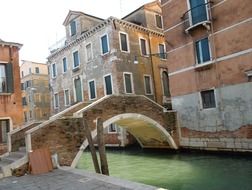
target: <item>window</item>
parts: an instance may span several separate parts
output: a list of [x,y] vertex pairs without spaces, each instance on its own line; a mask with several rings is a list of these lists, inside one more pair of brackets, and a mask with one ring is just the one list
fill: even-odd
[[32,72],[32,69],[30,67],[29,69],[29,74],[33,73]]
[[125,93],[129,94],[133,93],[133,86],[132,77],[132,73],[124,73],[124,83]]
[[10,132],[10,124],[9,120],[0,120],[0,132],[1,130],[0,137],[0,143],[7,143],[8,132]]
[[39,71],[39,67],[35,67],[35,73],[37,74],[41,73]]
[[26,81],[25,84],[26,88],[27,88],[31,87],[32,81],[30,80]]
[[24,117],[26,123],[28,121],[27,116],[27,112],[24,112]]
[[164,96],[170,97],[169,82],[169,80],[168,73],[165,71],[162,72],[162,76],[163,90]]
[[10,93],[14,92],[13,87],[13,79],[12,64],[0,64],[0,93]]
[[156,25],[157,27],[162,29],[163,27],[162,20],[162,16],[158,15],[155,15]]
[[76,30],[77,32],[76,26],[76,22],[75,21],[71,21],[70,24],[70,28],[71,36],[77,35],[76,34]]
[[59,106],[59,97],[58,93],[55,93],[54,96],[54,108],[58,108]]
[[105,36],[104,34],[101,38],[101,44],[102,50],[102,54],[105,54],[109,52],[108,38],[107,33]]
[[159,55],[161,59],[166,59],[165,46],[164,44],[159,44]]
[[108,75],[104,77],[105,89],[105,95],[111,95],[113,93],[112,84],[112,76],[110,75]]
[[75,68],[79,67],[80,62],[79,61],[79,55],[78,51],[75,51],[73,54],[73,61],[74,59],[73,65],[74,63],[73,68]]
[[64,98],[65,106],[71,105],[70,104],[70,97],[69,90],[67,89],[65,90],[64,91]]
[[141,37],[140,42],[141,54],[145,56],[147,56],[147,47],[146,40],[142,38]]
[[110,124],[108,127],[108,133],[117,133],[117,128],[116,124]]
[[25,84],[23,83],[21,83],[21,90],[25,90]]
[[86,45],[86,51],[87,61],[91,61],[92,59],[92,48],[91,43],[90,43]]
[[129,49],[128,42],[128,35],[125,33],[121,33],[120,31],[120,47],[121,51],[125,52],[129,52],[129,50],[128,47]]
[[201,22],[208,20],[208,14],[207,9],[206,0],[189,0],[190,4],[190,11],[191,9],[190,14],[191,18],[190,19],[191,25],[194,25]]
[[22,104],[23,106],[27,105],[26,97],[22,97]]
[[56,68],[56,64],[54,62],[52,65],[52,78],[55,78],[57,74]]
[[149,95],[152,94],[152,89],[151,76],[147,75],[145,75],[144,78],[145,92],[145,94]]
[[63,58],[62,62],[63,72],[64,73],[66,73],[67,69],[67,62],[66,58]]
[[22,70],[21,75],[23,78],[24,76],[24,72]]
[[210,50],[208,38],[205,38],[200,40],[195,43],[197,63],[200,64],[211,60],[210,54]]
[[216,107],[215,96],[214,90],[207,90],[205,91],[201,91],[200,94],[201,92],[202,108],[205,109],[210,108],[214,108]]
[[91,81],[89,81],[89,99],[91,99],[91,100],[96,98],[96,90],[95,81],[93,80]]

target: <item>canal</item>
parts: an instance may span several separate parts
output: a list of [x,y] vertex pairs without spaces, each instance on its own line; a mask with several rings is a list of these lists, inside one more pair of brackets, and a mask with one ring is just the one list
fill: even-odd
[[[166,188],[170,190],[223,190],[227,189],[230,190],[252,190],[252,156],[246,155],[237,155],[225,153],[226,154],[216,154],[193,152],[181,152],[179,153],[162,150],[144,150],[136,148],[131,149],[119,150],[108,149],[107,153],[110,175],[124,179],[156,186]],[[89,152],[85,152],[78,163],[77,168],[86,169],[92,171],[94,171],[90,153]]]

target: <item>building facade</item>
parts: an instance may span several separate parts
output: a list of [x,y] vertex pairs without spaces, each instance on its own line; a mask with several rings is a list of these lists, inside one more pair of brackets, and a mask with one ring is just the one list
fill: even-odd
[[[48,58],[48,66],[50,69],[50,80],[52,101],[51,106],[52,113],[54,114],[65,109],[71,105],[81,101],[92,102],[104,96],[112,94],[138,94],[145,95],[154,100],[162,104],[169,100],[168,93],[164,96],[161,92],[163,87],[160,83],[161,76],[156,69],[155,64],[165,63],[165,47],[160,4],[157,0],[139,8],[123,18],[119,19],[112,17],[104,20],[81,12],[69,11],[64,23],[66,30],[66,40],[64,46],[52,51]],[[114,126],[110,126],[110,133],[116,133],[121,130],[116,130]],[[168,81],[164,84],[168,85]]]
[[23,119],[21,99],[20,77],[19,72],[19,51],[22,46],[22,44],[11,42],[6,42],[0,39],[0,154],[6,151],[6,145],[8,137],[7,133],[23,123]]
[[48,69],[47,65],[43,63],[39,63],[25,60],[22,60],[22,63],[20,67],[21,82],[22,94],[22,101],[24,118],[25,122],[41,121],[44,120],[48,119],[50,115],[50,99],[49,86]]
[[181,130],[181,134],[180,142],[182,147],[186,147],[213,150],[225,150],[252,151],[252,145],[252,61],[252,35],[250,34],[252,30],[252,8],[250,0],[161,0],[162,7],[165,37],[167,41],[167,68],[169,72],[170,88],[172,103],[173,108],[178,111],[178,119]]

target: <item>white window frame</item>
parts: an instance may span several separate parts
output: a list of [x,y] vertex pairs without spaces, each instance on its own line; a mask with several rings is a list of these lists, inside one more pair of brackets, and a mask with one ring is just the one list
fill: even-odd
[[[92,80],[88,80],[88,88],[89,100],[93,100],[97,99],[97,93],[96,84],[96,80],[94,79],[90,79]],[[91,82],[95,82],[94,83],[95,97],[93,98],[91,98],[91,91],[90,84]]]
[[106,86],[105,77],[110,76],[111,78],[111,84],[112,90],[112,94],[114,94],[113,82],[113,78],[111,73],[104,75],[103,77],[104,91],[104,95],[108,95],[106,92]]
[[[73,21],[70,21],[69,25],[70,37],[76,36],[77,34],[77,25],[76,20],[71,20]],[[71,23],[74,22],[75,22],[75,28],[76,32],[73,36],[72,32]]]
[[[213,63],[213,59],[212,54],[211,44],[209,36],[205,37],[199,39],[194,42],[194,48],[196,65],[198,67],[209,64]],[[204,39],[207,38],[208,40],[208,44],[209,52],[210,60],[206,62],[199,63],[198,60],[196,47],[196,43]]]
[[[110,50],[109,39],[109,37],[107,33],[104,33],[104,34],[100,36],[100,43],[101,51],[101,55],[104,55],[109,54]],[[102,37],[104,37],[105,35],[107,39],[108,51],[109,52],[103,53],[102,44]]]
[[[153,84],[151,75],[144,74],[143,76],[144,80],[144,84],[145,94],[148,95],[153,95]],[[150,87],[151,93],[147,93],[146,85],[145,78],[145,77],[149,77],[150,81]]]
[[[57,76],[57,64],[56,63],[52,63],[51,68],[52,73],[51,71],[51,76],[54,80]],[[55,65],[55,77],[54,74],[53,69],[53,65]]]
[[[86,57],[86,61],[89,62],[93,60],[93,56],[92,43],[90,42],[86,44],[85,47]],[[87,46],[90,45],[91,57],[90,61],[89,59],[88,61],[88,55]]]
[[[70,90],[68,89],[64,89],[64,104],[65,106],[69,106],[71,104],[70,99]],[[68,91],[68,96],[67,98],[66,95],[66,91]],[[66,100],[68,98],[68,103],[70,104],[66,104],[67,101]]]
[[[190,0],[187,0],[187,4],[188,10],[189,12],[188,13],[190,27],[194,26],[192,23],[192,18],[191,11],[189,11],[190,10],[191,10]],[[206,9],[207,15],[207,20],[209,20],[209,14],[208,7],[209,6],[205,5]],[[195,25],[198,25],[202,23],[201,21],[200,23],[196,23]],[[207,2],[208,2],[208,0],[204,0],[206,5]]]
[[[58,109],[59,107],[59,93],[57,92],[53,94],[55,95],[53,97],[54,103],[54,109]],[[57,97],[58,101],[57,99],[58,105],[57,107],[56,105],[56,100],[55,96],[57,94],[58,99]]]
[[72,84],[74,95],[74,102],[78,101],[77,100],[76,92],[75,85],[74,80],[75,82],[76,77],[79,77],[80,79],[81,85],[81,89],[82,101],[84,101],[84,97],[83,86],[83,82],[82,75],[76,75],[78,76],[74,76],[72,79]]
[[[162,15],[158,14],[154,14],[155,20],[154,18],[155,22],[155,26],[159,29],[163,29],[164,28],[163,23],[163,19]],[[157,26],[157,23],[156,16],[160,16],[161,18],[161,26],[162,24],[161,28]]]
[[[124,90],[125,94],[134,94],[135,93],[134,88],[134,84],[133,80],[134,82],[133,75],[131,72],[123,72],[123,78],[124,86]],[[131,77],[131,81],[132,93],[130,93],[126,92],[126,87],[125,74],[129,74]]]
[[[75,50],[73,51],[72,52],[72,56],[73,64],[72,65],[73,69],[79,68],[80,66],[80,61],[81,63],[80,59],[80,55],[79,50]],[[74,64],[74,53],[77,52],[78,52],[79,65],[75,67]]]
[[[200,109],[203,110],[210,110],[217,109],[218,105],[217,104],[217,100],[216,89],[214,88],[208,88],[210,89],[205,89],[198,92],[198,94],[200,102]],[[205,91],[209,91],[212,90],[214,91],[215,105],[215,107],[207,108],[203,108],[203,102],[201,94],[201,92]]]
[[[141,55],[145,57],[149,57],[149,47],[147,39],[143,37],[139,37],[139,43],[140,51]],[[141,39],[144,40],[145,40],[146,51],[146,55],[143,55],[142,52]]]
[[[118,127],[115,123],[111,123],[107,128],[108,128],[108,134],[117,134],[118,132]],[[115,131],[110,131],[110,125],[114,125],[115,127]]]
[[[158,46],[159,51],[158,49],[160,55],[161,51],[160,50],[160,45],[163,45],[164,47],[164,53],[166,53],[166,47],[165,43],[159,43]],[[159,58],[162,60],[166,60],[167,58],[165,54],[165,58]]]
[[[67,59],[68,58],[64,57],[63,57],[62,62],[62,72],[63,74],[67,72],[68,70],[68,66]],[[64,58],[66,59],[66,71],[64,71],[64,60],[63,62]]]
[[[128,34],[124,32],[120,31],[119,34],[119,40],[120,48],[121,52],[128,53],[130,53],[129,39]],[[121,36],[121,34],[127,35],[126,36],[127,50],[127,51],[122,50]]]

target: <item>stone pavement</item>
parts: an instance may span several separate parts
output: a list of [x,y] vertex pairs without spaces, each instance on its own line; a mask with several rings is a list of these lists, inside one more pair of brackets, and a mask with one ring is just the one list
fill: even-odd
[[45,174],[35,175],[27,175],[20,177],[12,177],[4,178],[0,180],[0,190],[158,190],[159,188],[151,186],[119,179],[114,177],[110,177],[89,172],[81,170],[66,168],[61,168]]

